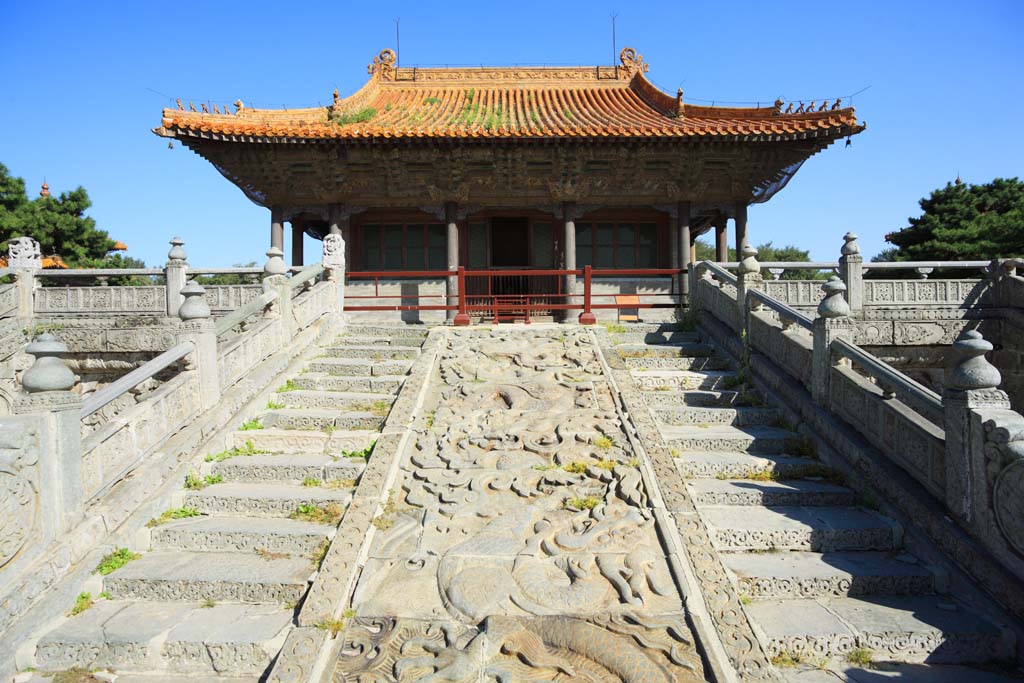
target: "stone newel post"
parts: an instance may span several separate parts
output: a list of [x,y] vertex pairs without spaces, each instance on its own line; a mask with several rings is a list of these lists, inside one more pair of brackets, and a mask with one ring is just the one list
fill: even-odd
[[986,438],[985,421],[986,417],[979,412],[994,409],[1010,411],[1010,404],[1007,394],[997,388],[1002,380],[1000,373],[984,356],[994,348],[977,330],[965,331],[953,345],[954,365],[945,378],[943,396],[945,423],[946,504],[951,513],[964,522],[973,522],[976,514],[973,501],[987,499],[985,475],[986,461],[985,442]]
[[831,345],[834,340],[841,339],[852,341],[854,334],[853,324],[849,317],[851,308],[843,297],[846,287],[838,277],[833,275],[822,286],[825,296],[818,306],[818,317],[814,320],[812,364],[812,396],[821,406],[829,406],[831,372],[834,365]]
[[322,264],[326,272],[327,279],[334,284],[335,301],[332,309],[339,314],[344,311],[345,301],[345,275],[346,265],[345,252],[346,244],[341,234],[332,233],[324,236],[322,246],[323,250],[322,257]]
[[42,261],[39,243],[30,237],[21,237],[8,241],[8,267],[15,271],[15,284],[17,291],[17,316],[23,326],[34,316],[34,291],[37,285],[35,275],[36,271],[42,270]]
[[841,250],[841,256],[839,260],[839,268],[840,276],[846,287],[846,299],[849,304],[851,311],[855,314],[863,309],[863,260],[857,240],[859,236],[849,231],[844,237],[844,244]]
[[84,505],[82,473],[81,418],[82,399],[73,389],[77,378],[61,359],[69,349],[51,334],[42,334],[24,350],[35,357],[35,363],[22,375],[22,385],[26,393],[16,396],[13,408],[15,414],[38,416],[41,421],[39,470],[40,474],[40,502],[45,527],[54,534],[69,530],[82,516]]
[[741,259],[737,271],[737,299],[739,318],[739,322],[743,329],[747,329],[745,320],[748,307],[746,290],[763,290],[764,285],[760,270],[760,265],[756,258],[758,251],[753,247],[746,245],[741,248],[740,255]]
[[217,358],[216,324],[211,317],[210,309],[204,298],[205,289],[193,280],[188,283],[181,291],[185,300],[180,307],[178,315],[182,321],[178,337],[180,341],[192,341],[195,346],[194,352],[189,356],[188,367],[198,373],[201,409],[213,408],[218,403],[220,396],[220,385]]
[[168,253],[168,259],[165,265],[166,312],[169,317],[177,317],[179,309],[183,302],[183,297],[181,292],[186,282],[187,255],[183,247],[184,241],[179,237],[175,236],[169,241],[172,246]]
[[266,252],[268,259],[264,266],[263,292],[276,290],[278,295],[277,299],[266,311],[266,317],[279,317],[285,324],[281,326],[282,343],[291,337],[294,331],[292,326],[294,322],[291,310],[291,289],[286,275],[288,268],[284,263],[282,250],[273,247]]

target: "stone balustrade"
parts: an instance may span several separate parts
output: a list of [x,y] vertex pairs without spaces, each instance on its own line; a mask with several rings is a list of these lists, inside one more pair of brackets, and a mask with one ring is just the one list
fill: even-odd
[[[192,280],[184,282],[174,298],[175,318],[160,326],[163,352],[110,385],[82,399],[67,360],[68,348],[52,334],[43,334],[24,349],[35,361],[20,376],[20,391],[14,396],[11,415],[0,416],[0,542],[0,604],[6,605],[11,594],[21,595],[12,604],[22,605],[73,567],[104,532],[104,523],[85,515],[86,508],[99,503],[112,488],[165,449],[170,439],[203,416],[222,409],[221,402],[233,390],[237,384],[263,362],[289,351],[298,341],[311,339],[307,329],[323,319],[328,325],[340,318],[343,263],[310,266],[293,277],[268,273],[259,289],[273,293],[271,305],[252,307],[235,324],[245,332],[221,341],[205,289]],[[93,429],[83,421],[127,395],[134,387],[170,372],[170,378]],[[17,615],[0,609],[0,632]]]
[[[1000,373],[986,358],[994,349],[976,330],[964,331],[952,345],[956,358],[947,374],[947,387],[940,396],[856,345],[856,296],[851,296],[847,284],[837,276],[818,284],[821,291],[815,319],[766,293],[753,249],[734,276],[718,264],[703,261],[691,271],[691,303],[700,313],[700,324],[764,379],[776,387],[799,387],[811,409],[823,409],[837,422],[846,426],[914,479],[947,509],[957,522],[998,558],[999,563],[1019,580],[1024,574],[1024,455],[1024,417],[1011,409],[1007,394],[999,389]],[[1000,293],[1003,286],[1019,287],[1018,277],[1004,272],[1001,277],[1010,281],[991,285]]]

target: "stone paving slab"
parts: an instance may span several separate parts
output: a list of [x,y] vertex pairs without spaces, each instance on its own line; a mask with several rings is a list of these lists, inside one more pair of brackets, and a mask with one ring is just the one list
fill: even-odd
[[380,345],[376,344],[361,345],[353,343],[345,338],[341,343],[337,343],[324,349],[325,355],[338,358],[363,358],[375,360],[413,360],[420,354],[420,348],[415,346]]
[[327,357],[319,357],[308,362],[307,367],[310,372],[347,376],[382,376],[405,375],[412,365],[412,361],[404,360],[343,359]]
[[1021,679],[1020,675],[1005,674],[998,671],[988,671],[954,665],[938,665],[923,663],[899,663],[879,662],[868,669],[853,667],[835,667],[851,683],[882,683],[889,681],[896,683],[1020,683]]
[[424,335],[393,337],[395,336],[377,336],[349,334],[345,334],[333,340],[332,344],[337,345],[372,346],[397,347],[419,348],[423,345]]
[[735,391],[717,390],[696,390],[681,392],[672,390],[668,387],[643,392],[644,399],[651,408],[663,409],[677,406],[704,407],[730,407],[739,394]]
[[321,506],[333,503],[344,507],[352,498],[352,491],[314,487],[308,487],[279,484],[245,483],[223,483],[209,486],[201,490],[184,492],[183,505],[207,513],[239,514],[270,517],[287,517],[301,505]]
[[395,399],[394,393],[376,393],[366,392],[313,390],[301,389],[281,393],[271,398],[273,402],[282,403],[286,408],[297,409],[331,409],[344,411],[358,409],[365,410],[381,402],[392,403]]
[[253,553],[167,551],[152,551],[103,578],[104,589],[116,598],[144,600],[193,602],[205,600],[247,603],[296,603],[305,593],[308,582],[315,570],[308,558],[282,557],[267,558]]
[[845,487],[821,482],[802,480],[778,480],[766,481],[746,479],[691,479],[687,484],[695,503],[702,505],[784,506],[852,506],[855,497],[853,491]]
[[171,629],[161,647],[160,656],[168,670],[178,672],[248,674],[259,674],[265,671],[280,648],[292,619],[292,611],[276,605],[241,605],[226,604],[195,610]]
[[333,534],[333,529],[326,525],[288,519],[205,516],[173,521],[154,528],[151,533],[152,547],[156,550],[231,551],[252,553],[260,549],[276,553],[307,555],[315,550]]
[[411,338],[422,339],[426,337],[430,330],[429,326],[420,326],[406,323],[386,324],[371,324],[351,323],[345,326],[345,333],[336,338],[340,341],[350,337],[367,336],[388,339]]
[[[336,392],[370,392],[378,394],[393,394],[399,391],[405,379],[403,376],[383,376],[377,377],[337,375],[321,373],[308,372],[297,376],[293,380],[294,384],[305,390],[310,390]],[[280,396],[292,392],[281,392]]]
[[782,454],[752,454],[736,452],[706,451],[676,451],[674,461],[681,475],[686,479],[723,476],[733,479],[740,479],[756,474],[764,473],[787,479],[803,476],[810,472],[820,471],[821,465],[818,461],[808,458]]
[[250,441],[255,449],[269,453],[294,453],[307,454],[326,453],[330,455],[340,455],[346,451],[352,452],[361,451],[377,440],[380,436],[379,432],[370,430],[336,430],[332,432],[285,429],[264,428],[259,430],[238,431],[233,434],[233,445],[238,448],[246,448]]
[[935,587],[933,573],[921,565],[896,560],[891,553],[875,552],[847,552],[821,553],[788,551],[779,553],[722,553],[723,562],[736,576],[740,592],[754,599],[822,597],[856,595],[886,595],[931,593]]
[[726,389],[723,385],[727,384],[727,379],[735,377],[735,373],[728,371],[710,371],[696,372],[685,370],[659,369],[632,369],[630,373],[638,388],[645,391],[653,391],[662,386],[681,391],[696,390],[715,390]]
[[627,367],[640,370],[663,370],[668,369],[698,371],[716,370],[721,371],[727,370],[730,366],[730,361],[723,357],[698,357],[684,356],[682,357],[627,357],[623,359]]
[[677,342],[665,342],[657,344],[635,343],[626,343],[618,345],[616,349],[622,358],[672,358],[695,357],[711,357],[715,351],[715,347],[703,343],[691,341],[679,341]]
[[890,550],[900,546],[902,539],[901,529],[894,522],[872,512],[857,508],[839,507],[781,507],[761,508],[755,516],[743,506],[706,506],[700,510],[716,543],[721,549],[736,550],[760,550],[777,549],[831,551],[850,550]]
[[774,408],[760,407],[743,407],[737,408],[719,407],[668,406],[656,408],[654,412],[657,420],[663,424],[673,426],[697,425],[697,424],[743,426],[772,425],[778,420],[778,413]]
[[262,414],[260,419],[266,428],[293,430],[316,430],[333,431],[334,429],[379,431],[387,413],[317,408],[285,408],[271,410]]

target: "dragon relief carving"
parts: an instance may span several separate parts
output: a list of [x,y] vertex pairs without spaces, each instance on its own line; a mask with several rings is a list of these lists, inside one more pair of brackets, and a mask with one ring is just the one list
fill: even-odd
[[12,425],[0,430],[0,569],[17,557],[25,546],[36,527],[39,493],[36,482],[36,467],[39,457],[39,452],[36,432],[34,428],[20,429]]
[[984,450],[986,478],[991,491],[991,505],[998,526],[1005,539],[1016,552],[1024,555],[1024,416],[1010,411],[999,411],[1006,419],[991,418],[984,422],[985,436]]

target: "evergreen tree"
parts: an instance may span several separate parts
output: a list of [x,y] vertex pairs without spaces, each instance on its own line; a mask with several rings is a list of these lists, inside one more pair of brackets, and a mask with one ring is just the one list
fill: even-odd
[[[761,263],[772,262],[806,262],[811,260],[809,252],[790,245],[782,247],[774,247],[770,241],[754,247],[758,250],[757,259]],[[809,269],[787,269],[779,278],[786,280],[824,279],[825,274],[820,271]],[[716,261],[715,247],[699,238],[696,242],[696,258],[698,262],[703,260]],[[728,248],[728,261],[733,262],[738,261],[736,249]]]
[[908,218],[909,226],[886,236],[886,240],[896,246],[876,256],[876,260],[900,261],[987,260],[998,258],[1024,256],[1024,184],[1016,178],[1006,179],[998,178],[984,185],[950,183],[920,201],[922,216]]
[[48,196],[31,199],[26,194],[24,180],[11,175],[6,167],[0,163],[0,243],[5,253],[7,240],[27,235],[38,241],[43,256],[59,255],[69,267],[89,268],[102,267],[144,267],[141,261],[120,255],[110,255],[116,243],[105,231],[97,229],[94,219],[85,215],[91,204],[87,191],[80,187],[70,192],[61,193],[59,197]]

